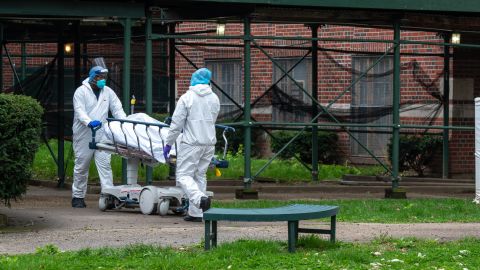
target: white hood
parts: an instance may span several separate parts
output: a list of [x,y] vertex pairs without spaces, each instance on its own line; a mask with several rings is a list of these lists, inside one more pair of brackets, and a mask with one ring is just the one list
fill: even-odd
[[210,94],[214,92],[212,91],[211,87],[207,84],[197,84],[199,85],[191,86],[190,85],[189,90],[195,93],[200,96],[205,96]]
[[194,86],[190,86],[188,91],[180,97],[172,117],[172,121],[170,130],[165,143],[172,146],[179,134],[183,131],[182,143],[183,142],[190,145],[215,145],[216,139],[215,123],[220,109],[220,103],[218,97],[212,90],[208,84],[199,84]]

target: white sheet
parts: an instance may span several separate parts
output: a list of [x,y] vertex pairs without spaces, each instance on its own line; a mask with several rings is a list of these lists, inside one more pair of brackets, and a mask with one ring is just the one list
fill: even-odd
[[[151,156],[152,150],[153,148],[153,156],[159,163],[165,163],[165,160],[163,156],[163,148],[162,139],[164,140],[168,134],[169,128],[160,128],[156,126],[149,126],[147,135],[146,125],[139,124],[135,125],[135,131],[132,123],[124,123],[122,128],[119,121],[114,121],[110,123],[110,127],[106,124],[102,127],[104,130],[104,135],[100,142],[103,143],[113,144],[113,137],[114,135],[115,142],[122,145],[126,145],[125,136],[128,143],[128,147],[138,149],[140,144],[140,149]],[[136,121],[159,124],[165,124],[143,113],[128,115],[126,119]],[[177,145],[180,145],[182,134],[177,139]],[[172,147],[171,155],[175,155],[175,147]],[[148,135],[149,133],[152,143],[152,149]],[[139,141],[137,141],[137,135]]]

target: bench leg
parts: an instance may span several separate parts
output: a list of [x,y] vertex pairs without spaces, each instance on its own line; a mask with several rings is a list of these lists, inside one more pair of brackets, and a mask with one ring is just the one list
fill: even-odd
[[335,215],[331,217],[331,221],[330,236],[330,241],[331,243],[335,243],[336,227],[336,217]]
[[296,246],[296,237],[298,234],[297,230],[298,222],[299,221],[288,221],[288,249],[291,253],[295,252]]
[[299,221],[296,221],[295,224],[295,243],[299,242],[298,241],[298,237],[299,233],[298,228],[299,230]]
[[217,221],[215,220],[216,221],[212,221],[212,236],[211,234],[212,240],[212,247],[216,247],[217,245]]
[[204,248],[205,250],[209,250],[210,248],[211,235],[210,232],[211,228],[210,227],[210,220],[205,220],[205,244]]

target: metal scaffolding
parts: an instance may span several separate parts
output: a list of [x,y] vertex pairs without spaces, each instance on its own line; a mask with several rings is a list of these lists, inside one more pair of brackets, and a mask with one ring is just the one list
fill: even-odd
[[[8,1],[11,5],[0,7],[0,14],[6,14],[3,19],[4,23],[15,20],[17,16],[49,19],[49,16],[61,16],[57,20],[60,34],[56,37],[57,49],[56,59],[58,66],[58,151],[56,159],[58,168],[59,187],[63,185],[65,177],[64,166],[64,81],[64,49],[65,40],[62,34],[67,22],[75,21],[74,56],[75,84],[80,84],[81,60],[87,53],[80,53],[80,23],[83,18],[102,17],[115,17],[114,23],[121,23],[123,27],[123,89],[122,102],[127,114],[130,102],[130,78],[132,29],[134,20],[143,21],[145,47],[146,113],[152,113],[152,86],[153,74],[152,57],[153,53],[152,42],[159,39],[168,43],[168,77],[169,113],[172,114],[175,107],[175,86],[176,66],[175,57],[177,53],[195,68],[199,68],[176,46],[184,44],[226,47],[243,47],[243,93],[245,101],[244,106],[240,105],[214,82],[211,83],[242,111],[244,119],[227,124],[242,127],[244,134],[244,188],[249,190],[253,181],[268,167],[271,162],[306,130],[312,130],[312,156],[310,165],[304,164],[311,172],[312,180],[318,180],[318,139],[319,126],[340,127],[391,175],[393,189],[399,187],[399,149],[400,133],[402,129],[441,129],[443,133],[443,178],[449,177],[449,130],[474,130],[469,126],[450,126],[449,117],[449,85],[451,48],[480,48],[480,44],[454,44],[450,42],[451,29],[438,30],[444,35],[444,42],[432,42],[405,40],[401,38],[401,28],[414,29],[415,25],[403,25],[401,19],[383,20],[380,27],[393,29],[392,40],[347,38],[318,38],[318,31],[325,22],[307,17],[297,19],[293,16],[273,14],[270,22],[275,23],[289,22],[302,23],[306,20],[311,30],[311,37],[287,37],[254,35],[250,32],[255,21],[268,22],[266,17],[261,20],[252,15],[258,4],[271,5],[270,1],[186,1],[182,4],[174,1],[164,1],[167,11],[162,10],[162,1],[118,1],[117,5],[107,1],[87,2],[81,4],[51,0],[49,5],[31,0],[29,5]],[[443,126],[415,125],[404,125],[400,123],[401,55],[401,46],[407,44],[440,46],[444,47],[444,94],[447,98],[444,103]],[[265,94],[283,79],[288,78],[311,100],[313,116],[309,123],[298,123],[261,122],[252,117],[251,100],[251,51],[258,50],[274,64],[282,73],[281,77],[265,90]],[[383,125],[343,123],[329,111],[330,107],[347,93],[373,68],[385,57],[393,54],[393,119],[391,124]],[[319,46],[320,41],[336,42],[379,43],[391,46],[381,55],[346,88],[324,106],[318,100],[318,52],[325,49]],[[168,8],[190,7],[199,3],[214,4],[232,2],[252,11],[234,15],[230,22],[243,22],[243,35],[217,36],[205,34],[177,33],[175,27],[177,22],[192,20],[210,22],[229,15],[232,11],[226,9],[224,16],[219,11],[208,13],[205,18],[193,18],[192,13],[170,15]],[[475,15],[480,14],[480,4],[473,2],[467,5],[443,5],[439,2],[411,1],[401,6],[397,3],[381,1],[370,4],[357,1],[299,1],[295,5],[305,8],[312,8],[312,12],[322,12],[313,8],[326,7],[338,10],[357,9],[361,12],[373,9],[385,9],[387,14],[397,15],[398,11],[428,11],[435,15],[441,12],[465,12]],[[251,172],[252,128],[263,128],[271,137],[275,137],[268,130],[290,126],[301,127],[297,134],[266,163],[255,173]],[[392,129],[392,167],[388,166],[369,149],[359,141],[349,129],[353,127],[379,127]],[[287,48],[294,50],[307,50],[306,54],[291,68],[285,70],[266,49],[286,49],[280,46],[262,46],[259,41],[264,40],[277,40],[304,41],[311,44],[311,48],[291,46]],[[289,73],[307,56],[312,56],[312,92],[307,91],[304,86],[299,84]],[[189,43],[178,39],[221,40],[241,40],[243,44]],[[21,52],[22,62],[21,77],[25,79],[25,70],[27,54],[24,41]],[[155,22],[168,25],[168,32],[154,33],[152,25]],[[377,18],[384,18],[380,13],[371,12],[372,22],[367,21],[364,26],[378,26]],[[334,123],[317,123],[321,115],[327,115]],[[4,24],[0,22],[0,43],[5,44]],[[147,167],[147,184],[152,182],[152,168]],[[290,1],[278,1],[277,6],[285,8],[291,5]],[[3,64],[0,68],[0,90],[3,85]],[[262,6],[257,8],[260,15],[267,13],[268,9]],[[126,180],[125,167],[125,159],[122,164],[123,169],[122,180]],[[5,46],[0,46],[0,54],[8,53]],[[53,40],[49,35],[38,40]],[[430,30],[432,26],[425,22],[425,29]],[[342,19],[336,23],[349,23]],[[53,7],[53,10],[44,8],[46,6]],[[415,14],[406,15],[415,18]],[[363,12],[358,14],[368,17]],[[420,25],[416,30],[423,30]]]

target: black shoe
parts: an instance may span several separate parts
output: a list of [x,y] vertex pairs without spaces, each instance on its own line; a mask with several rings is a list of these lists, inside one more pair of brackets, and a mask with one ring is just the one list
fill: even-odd
[[75,208],[85,208],[86,206],[85,202],[83,198],[74,198],[76,197],[72,198],[72,207]]
[[184,221],[193,222],[201,222],[203,221],[202,217],[195,217],[188,215],[184,217]]
[[206,211],[209,209],[210,209],[211,203],[211,199],[208,197],[202,197],[201,196],[200,207],[204,213]]

